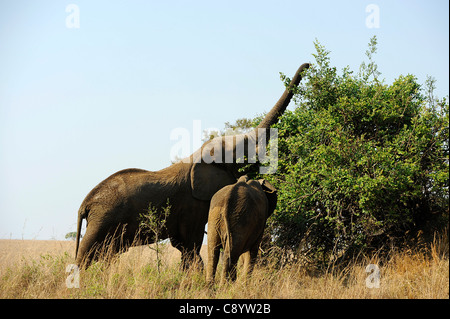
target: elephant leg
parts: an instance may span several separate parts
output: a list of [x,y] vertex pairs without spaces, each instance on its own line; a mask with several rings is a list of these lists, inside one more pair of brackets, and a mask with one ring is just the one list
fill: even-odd
[[106,259],[110,259],[118,254],[126,252],[132,244],[135,238],[136,232],[134,231],[130,231],[127,224],[123,225],[119,225],[114,231],[109,232],[103,244],[102,250],[102,254]]
[[259,242],[251,248],[248,253],[248,261],[246,267],[246,275],[247,277],[250,276],[252,272],[257,259],[259,247]]
[[181,252],[181,268],[182,270],[186,270],[189,269],[193,259],[193,255],[192,251],[191,251],[184,249]]
[[222,283],[226,281],[227,280],[235,281],[237,276],[237,263],[240,255],[233,252],[230,253],[229,249],[225,248],[223,256],[223,266]]
[[203,262],[200,255],[200,250],[201,246],[197,247],[196,246],[192,247],[187,246],[187,248],[178,242],[176,241],[171,240],[172,245],[176,248],[181,252],[181,265],[180,265],[182,270],[186,270],[190,268],[192,266],[200,268],[198,269],[203,269]]
[[76,263],[79,267],[86,268],[95,260],[97,256],[95,253],[98,245],[97,240],[97,231],[91,228],[88,228],[85,234],[82,239],[78,250],[76,256]]
[[119,253],[125,252],[131,244],[132,240],[131,241],[124,225],[120,225],[115,228],[115,230],[109,229],[103,225],[94,225],[87,228],[77,253],[76,263],[80,266],[87,267],[93,262],[99,259],[107,260]]
[[198,252],[193,248],[188,247],[188,248],[178,246],[177,248],[180,250],[181,254],[181,265],[180,265],[182,270],[187,270],[193,266],[197,266],[202,269],[202,262]]
[[220,255],[220,245],[210,246],[209,242],[208,245],[208,263],[207,268],[206,281],[211,284],[214,282],[215,275]]
[[186,270],[189,266],[190,261],[191,257],[190,256],[189,251],[184,245],[182,241],[176,237],[170,237],[170,241],[173,247],[177,249],[181,252],[181,262],[180,266],[182,270]]
[[183,224],[179,225],[177,230],[170,237],[171,244],[181,252],[181,268],[184,270],[188,269],[189,267],[193,265],[198,268],[203,269],[203,262],[201,257],[200,252],[202,245],[204,234],[204,230],[206,222],[202,222],[197,223]]
[[245,279],[251,271],[251,260],[250,251],[246,251],[242,256],[243,260],[243,273],[242,275]]
[[201,257],[200,253],[202,245],[201,243],[197,246],[196,244],[195,249],[195,253],[196,253],[194,257],[195,258],[194,260],[196,267],[203,271],[204,267],[203,259]]
[[206,279],[208,283],[212,284],[214,281],[215,275],[217,268],[218,263],[220,256],[220,250],[222,247],[222,243],[221,239],[219,235],[219,230],[220,229],[216,228],[215,222],[211,221],[208,225],[207,248],[208,246],[208,259]]
[[200,252],[201,246],[195,246],[192,248],[184,249],[181,253],[181,266],[183,270],[186,270],[192,267],[199,269],[200,269],[202,272],[204,267],[202,257],[200,256]]
[[237,275],[237,265],[239,257],[238,255],[237,257],[233,258],[234,257],[230,258],[230,262],[229,264],[230,266],[228,270],[228,278],[232,281],[236,281]]

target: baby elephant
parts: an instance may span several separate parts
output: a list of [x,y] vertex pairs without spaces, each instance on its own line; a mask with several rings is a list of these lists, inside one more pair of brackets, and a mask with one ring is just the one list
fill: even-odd
[[267,218],[273,213],[277,202],[277,191],[270,183],[263,179],[257,181],[251,180],[246,176],[242,176],[235,184],[226,186],[221,189],[212,197],[209,212],[207,236],[208,242],[208,261],[206,278],[209,283],[213,283],[221,248],[223,248],[223,270],[222,281],[228,279],[235,280],[237,263],[240,255],[244,253],[244,276],[250,273],[257,256]]

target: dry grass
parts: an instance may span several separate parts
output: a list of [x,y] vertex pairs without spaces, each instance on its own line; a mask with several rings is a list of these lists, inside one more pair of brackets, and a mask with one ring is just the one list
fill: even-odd
[[[182,273],[179,267],[180,253],[168,244],[163,246],[162,268],[158,273],[154,252],[146,246],[136,247],[109,263],[102,261],[81,272],[80,288],[67,289],[65,267],[73,262],[74,243],[53,241],[24,241],[0,240],[0,298],[226,298],[398,298],[449,298],[449,280],[448,237],[443,244],[443,238],[436,240],[429,251],[412,251],[394,252],[383,262],[376,257],[363,259],[344,268],[331,267],[328,271],[319,275],[313,275],[298,263],[279,268],[268,265],[257,265],[250,280],[232,283],[210,287],[206,284],[203,273],[197,269]],[[365,270],[368,264],[380,264],[380,288],[367,288],[366,281],[368,274]],[[204,246],[202,256],[206,261],[206,250]]]

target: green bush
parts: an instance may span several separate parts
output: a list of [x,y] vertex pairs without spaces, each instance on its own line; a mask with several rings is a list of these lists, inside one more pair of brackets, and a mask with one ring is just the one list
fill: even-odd
[[[363,63],[357,75],[345,67],[340,75],[335,68],[330,66],[329,52],[316,41],[315,63],[308,70],[296,94],[296,109],[286,112],[274,127],[278,128],[279,161],[277,174],[264,176],[279,190],[277,209],[269,220],[269,230],[275,245],[308,255],[316,260],[329,260],[330,256],[348,257],[365,250],[388,248],[400,245],[410,236],[415,236],[418,232],[426,234],[448,224],[449,156],[448,138],[449,106],[446,99],[436,100],[433,96],[434,80],[429,78],[425,86],[421,86],[413,75],[399,76],[390,86],[377,78],[380,74],[372,58],[376,50],[376,37],[370,40],[368,54],[369,64]],[[282,74],[282,79],[288,84],[290,80]]]

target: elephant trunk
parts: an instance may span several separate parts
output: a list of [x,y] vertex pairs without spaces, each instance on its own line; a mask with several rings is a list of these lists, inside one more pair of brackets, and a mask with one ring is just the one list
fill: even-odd
[[278,119],[283,113],[287,107],[293,95],[292,91],[294,87],[298,86],[302,78],[301,76],[302,72],[310,66],[309,63],[303,63],[299,68],[292,79],[289,85],[284,92],[280,98],[271,110],[260,123],[257,128],[270,128],[270,126],[278,121]]

